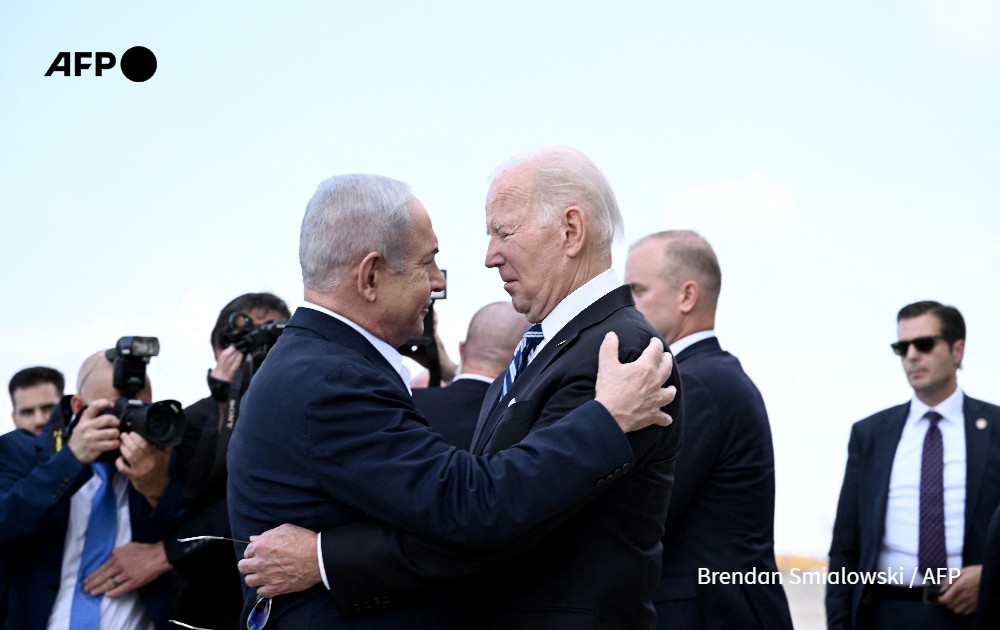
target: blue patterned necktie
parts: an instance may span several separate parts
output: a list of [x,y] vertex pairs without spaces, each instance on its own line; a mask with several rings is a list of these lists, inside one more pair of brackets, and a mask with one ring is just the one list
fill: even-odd
[[943,481],[944,457],[942,433],[938,425],[943,416],[935,411],[930,410],[923,417],[929,420],[930,424],[925,435],[923,446],[919,496],[919,531],[918,564],[921,571],[947,567],[947,557],[944,520],[944,485]]
[[519,374],[524,370],[527,365],[530,354],[541,342],[543,338],[542,328],[540,323],[535,323],[526,331],[522,339],[516,349],[511,363],[504,375],[503,385],[500,397],[502,399],[506,394]]
[[83,590],[84,579],[111,557],[115,539],[117,520],[117,501],[112,482],[113,471],[111,463],[100,462],[92,464],[92,469],[102,482],[93,498],[75,591],[72,601],[69,630],[92,630],[100,626],[100,609],[102,596],[92,596]]

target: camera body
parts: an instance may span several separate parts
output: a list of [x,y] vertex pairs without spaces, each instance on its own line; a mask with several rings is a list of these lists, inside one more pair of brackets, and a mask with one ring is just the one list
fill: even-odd
[[[136,394],[145,387],[146,367],[151,357],[159,354],[159,340],[155,337],[126,336],[119,339],[115,347],[105,352],[105,357],[113,363],[113,386],[121,395],[112,408],[104,411],[120,419],[119,432],[136,432],[155,446],[177,446],[181,441],[186,424],[181,404],[175,400],[167,400],[147,404],[136,398]],[[118,450],[102,454],[100,461],[112,461],[119,456]]]
[[258,325],[246,314],[239,311],[230,315],[228,328],[221,337],[223,347],[231,345],[244,354],[247,359],[252,359],[254,365],[258,365],[265,357],[285,328],[287,321],[283,320],[275,320]]

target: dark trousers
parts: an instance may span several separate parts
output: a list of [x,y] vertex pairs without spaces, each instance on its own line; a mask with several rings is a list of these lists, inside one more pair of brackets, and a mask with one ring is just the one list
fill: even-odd
[[972,617],[956,615],[943,605],[935,604],[925,604],[919,601],[894,600],[875,597],[868,606],[864,620],[860,627],[870,630],[895,630],[904,628],[908,630],[968,630],[972,628]]

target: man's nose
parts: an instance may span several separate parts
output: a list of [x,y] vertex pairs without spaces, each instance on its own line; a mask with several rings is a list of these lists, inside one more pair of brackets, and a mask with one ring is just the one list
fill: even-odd
[[443,291],[446,287],[446,277],[439,267],[435,264],[431,279],[431,285],[432,291]]
[[492,268],[500,266],[502,263],[502,258],[499,253],[495,240],[491,238],[488,245],[484,263],[487,268]]

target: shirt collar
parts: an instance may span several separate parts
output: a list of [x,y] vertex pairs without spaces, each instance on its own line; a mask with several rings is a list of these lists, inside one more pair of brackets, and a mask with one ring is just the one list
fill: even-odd
[[560,301],[542,321],[543,341],[532,355],[538,354],[550,339],[580,313],[603,296],[621,286],[621,284],[615,271],[611,268],[593,278]]
[[910,413],[908,422],[915,423],[920,421],[927,412],[932,409],[938,412],[943,417],[942,421],[947,422],[961,423],[964,418],[963,404],[964,400],[964,394],[961,388],[958,386],[953,394],[939,404],[932,408],[927,405],[915,397],[911,400]]
[[714,330],[705,330],[696,332],[681,338],[669,344],[671,352],[675,357],[686,349],[696,343],[706,339],[712,338],[716,336]]
[[403,363],[402,357],[398,351],[383,340],[375,336],[351,320],[337,313],[319,305],[304,300],[301,306],[326,314],[340,321],[354,329],[366,339],[386,360],[400,376],[408,391],[411,391],[409,370]]
[[461,380],[475,380],[491,384],[496,380],[482,375],[470,373],[460,373],[454,377],[454,379],[448,384]]

